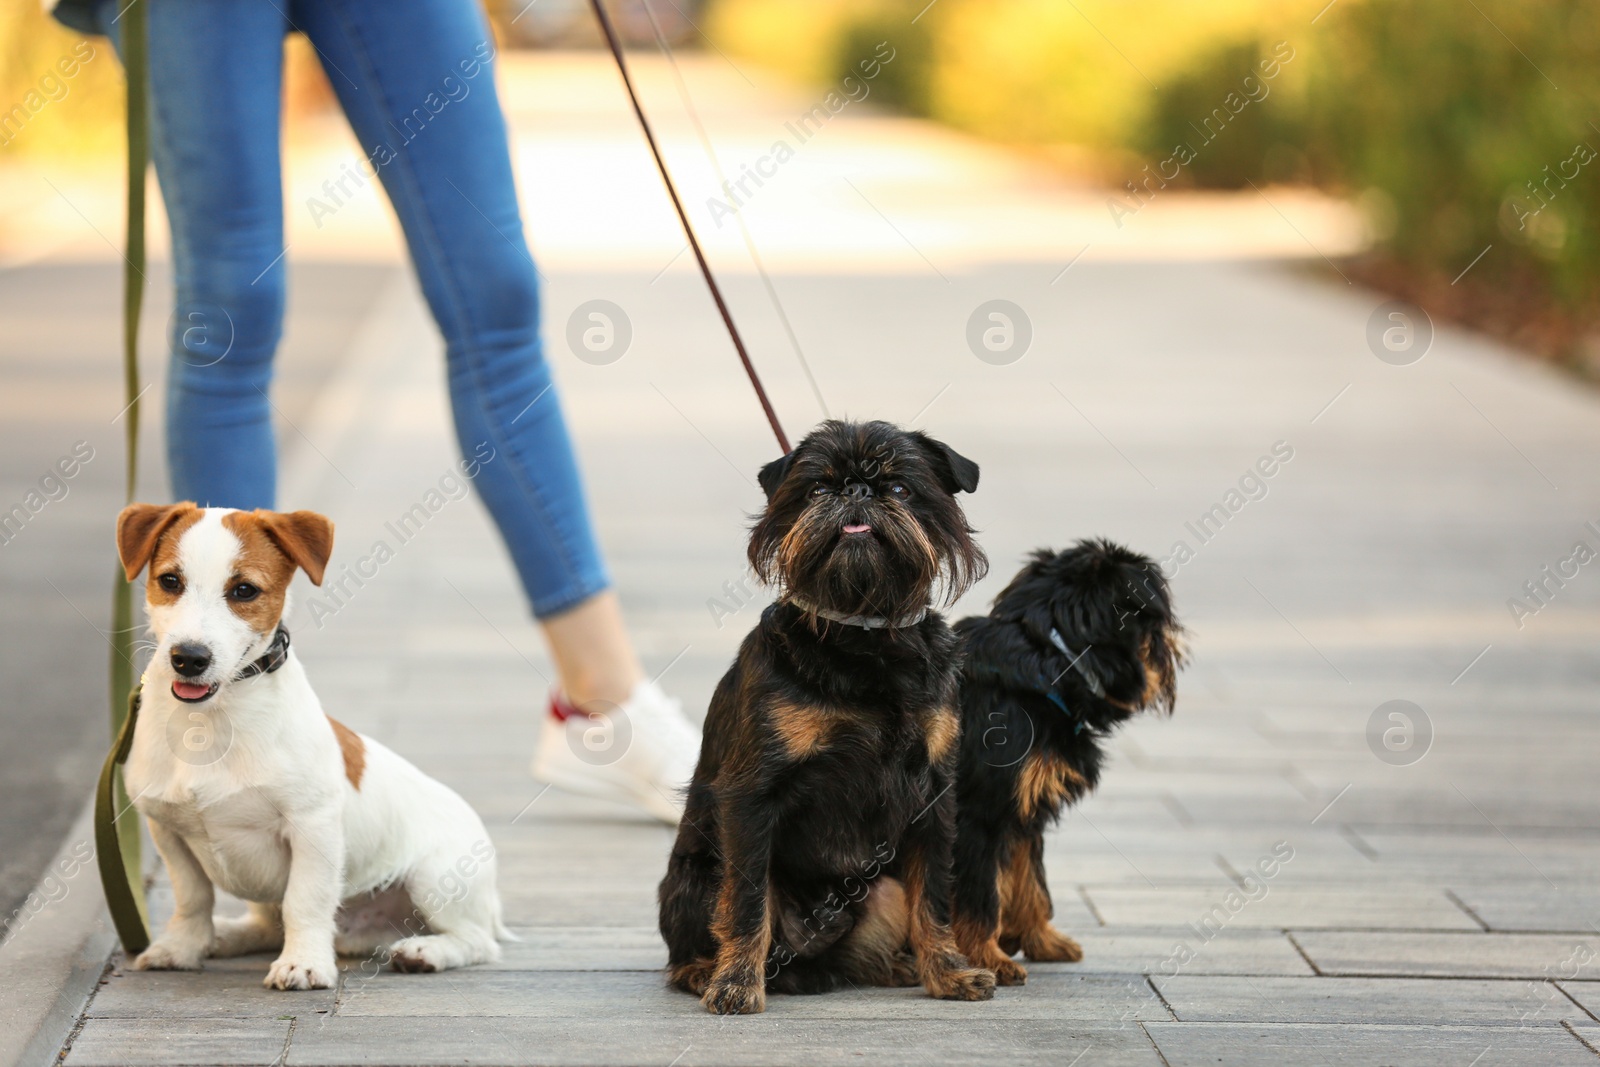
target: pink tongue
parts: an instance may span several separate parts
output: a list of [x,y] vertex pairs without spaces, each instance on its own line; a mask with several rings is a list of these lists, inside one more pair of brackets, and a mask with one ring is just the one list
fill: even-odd
[[178,681],[173,681],[172,690],[178,697],[189,700],[194,700],[205,696],[209,690],[208,686]]
[[843,532],[847,534],[853,534],[869,532],[872,527],[868,524],[847,524],[843,526]]

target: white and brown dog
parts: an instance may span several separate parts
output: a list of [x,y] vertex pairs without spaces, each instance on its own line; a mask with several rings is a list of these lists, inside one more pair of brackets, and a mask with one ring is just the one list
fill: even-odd
[[[119,557],[131,582],[147,565],[146,599],[155,653],[142,678],[141,710],[125,772],[126,785],[166,864],[175,897],[175,914],[164,932],[133,962],[136,969],[196,969],[205,958],[281,949],[264,982],[277,989],[326,988],[337,980],[336,954],[363,955],[386,950],[398,970],[433,971],[496,960],[505,931],[496,887],[494,851],[480,818],[460,796],[378,743],[326,716],[280,624],[296,567],[319,585],[332,549],[333,523],[315,512],[244,511],[181,505],[131,505],[117,519]],[[214,885],[250,902],[245,919],[213,919]]]

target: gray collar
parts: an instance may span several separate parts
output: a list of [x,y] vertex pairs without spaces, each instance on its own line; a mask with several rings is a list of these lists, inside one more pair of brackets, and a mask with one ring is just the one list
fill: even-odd
[[1056,628],[1052,627],[1049,632],[1049,640],[1054,647],[1069,658],[1069,667],[1076,668],[1083,677],[1091,691],[1098,697],[1105,697],[1105,689],[1099,677],[1087,663],[1083,662],[1083,658],[1089,650],[1087,646],[1083,652],[1075,652],[1067,644]]
[[902,616],[893,620],[880,616],[858,615],[845,615],[824,609],[798,596],[791,596],[785,599],[799,610],[827,620],[868,630],[892,628],[897,629],[916,625],[925,619],[929,610],[926,605],[913,614]]

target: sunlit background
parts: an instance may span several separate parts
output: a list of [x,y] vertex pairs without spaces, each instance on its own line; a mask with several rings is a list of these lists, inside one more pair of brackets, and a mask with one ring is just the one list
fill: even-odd
[[[618,4],[618,20],[643,61],[661,123],[684,134],[684,181],[715,189],[669,79],[647,61],[659,51],[656,27],[705,84],[696,101],[725,164],[737,179],[744,134],[754,163],[769,132],[716,121],[757,91],[782,87],[812,106],[831,88],[850,99],[848,79],[864,82],[874,112],[929,117],[950,129],[1011,147],[1037,165],[1018,175],[968,175],[1018,198],[1045,181],[1056,226],[1002,219],[1001,204],[967,202],[969,221],[987,229],[980,243],[1042,246],[1041,257],[1078,245],[1160,244],[1170,254],[1250,253],[1338,258],[1345,273],[1512,340],[1528,352],[1592,376],[1600,360],[1592,335],[1600,230],[1588,163],[1600,142],[1593,71],[1600,56],[1600,8],[1573,0],[1336,0],[1332,3],[1014,0],[714,0],[704,4],[654,4]],[[85,46],[28,0],[4,0],[0,71],[0,257],[13,260],[83,236],[81,220],[40,175],[113,211],[118,192],[108,179],[120,161],[121,76],[102,41],[71,78],[53,68]],[[616,87],[592,51],[599,41],[584,0],[494,1],[489,10],[502,47],[518,52],[503,70],[509,108],[537,105],[540,93],[596,92],[607,106]],[[312,143],[290,157],[290,203],[352,149],[332,117],[333,100],[303,39],[289,40],[289,137]],[[772,196],[797,233],[769,233],[775,255],[836,247],[827,231],[852,227],[823,209],[794,218],[798,180]],[[585,222],[581,238],[535,226],[533,241],[555,253],[570,243],[604,256],[608,241]],[[638,217],[612,218],[623,246],[641,225],[670,226],[652,198]],[[869,82],[859,66],[886,40],[894,56]],[[1130,236],[1124,223],[1158,190],[1165,201]],[[374,201],[365,237],[380,240],[390,231]],[[1306,231],[1298,244],[1271,215],[1280,208]],[[898,175],[951,188],[944,173]],[[858,143],[826,146],[859,164]],[[1234,195],[1200,200],[1170,194],[1206,190]],[[1179,145],[1194,148],[1192,161],[1172,165]],[[709,222],[701,197],[691,197],[703,225]],[[970,246],[973,234],[944,236]]]

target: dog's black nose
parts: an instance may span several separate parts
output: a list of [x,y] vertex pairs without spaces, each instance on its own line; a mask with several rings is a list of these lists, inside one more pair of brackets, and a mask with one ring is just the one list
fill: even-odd
[[194,677],[203,673],[210,666],[211,658],[209,650],[203,646],[191,644],[174,645],[169,655],[175,672],[184,677]]
[[843,495],[848,499],[858,501],[870,499],[873,495],[871,486],[863,482],[852,481],[846,483],[843,488]]

